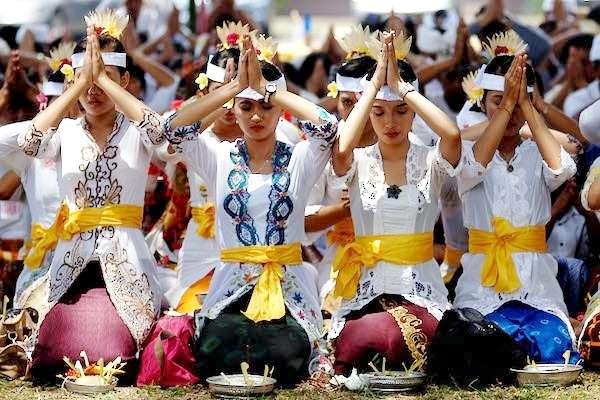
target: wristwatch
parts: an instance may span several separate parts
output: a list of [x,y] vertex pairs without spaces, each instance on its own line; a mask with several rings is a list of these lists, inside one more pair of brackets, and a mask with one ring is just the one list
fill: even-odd
[[272,82],[266,83],[265,92],[264,102],[269,104],[271,96],[275,94],[277,90],[277,86],[276,83]]
[[405,96],[410,92],[416,91],[413,85],[407,82],[401,82],[398,87],[399,93],[399,95],[402,101],[404,101]]

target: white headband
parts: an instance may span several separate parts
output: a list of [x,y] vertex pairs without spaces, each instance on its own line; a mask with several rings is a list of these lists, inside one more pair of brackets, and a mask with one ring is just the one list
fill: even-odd
[[[108,52],[102,52],[102,58],[104,65],[109,66],[114,66],[126,68],[126,53]],[[84,63],[85,53],[76,53],[71,56],[72,66],[74,69],[82,67]]]
[[63,93],[64,85],[64,83],[47,81],[43,83],[42,88],[42,93],[46,96],[59,96]]
[[225,69],[221,67],[211,63],[214,56],[210,54],[206,69],[206,74],[208,78],[212,81],[220,83],[224,83],[225,79],[225,75],[226,73]]
[[[480,69],[475,79],[475,82],[477,86],[485,90],[490,90],[499,91],[503,92],[505,88],[505,80],[504,76],[497,75],[491,74],[485,72],[486,64],[484,64]],[[527,93],[533,93],[533,87],[527,85]]]
[[[239,98],[244,98],[257,101],[263,100],[264,96],[252,88],[248,87],[234,97]],[[283,76],[273,82],[276,84],[278,91],[287,90],[286,80]]]
[[[402,100],[397,92],[387,85],[385,85],[380,88],[375,98],[378,100],[389,101],[389,102]],[[365,76],[361,81],[361,86],[363,89],[363,91],[366,90],[367,84],[369,81]],[[411,84],[417,92],[419,89],[418,79],[415,79]]]
[[336,72],[336,77],[335,81],[337,86],[337,90],[341,92],[348,92],[359,93],[363,91],[363,88],[361,82],[363,78],[356,78],[343,76]]

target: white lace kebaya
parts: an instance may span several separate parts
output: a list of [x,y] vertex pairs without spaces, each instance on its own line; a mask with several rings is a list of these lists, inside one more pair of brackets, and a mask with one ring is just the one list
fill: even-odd
[[[442,157],[437,146],[433,148],[417,144],[409,134],[410,145],[406,160],[406,184],[388,196],[389,186],[385,182],[382,156],[378,144],[354,150],[354,161],[350,170],[343,179],[347,179],[350,189],[350,198],[352,217],[356,236],[410,234],[432,232],[440,212],[439,192],[446,179],[455,175],[456,169]],[[383,261],[378,262],[373,268],[363,268],[357,293],[351,300],[343,301],[339,310],[334,314],[329,339],[334,339],[338,336],[345,324],[345,316],[354,310],[359,310],[380,295],[387,294],[401,295],[411,302],[428,310],[435,318],[440,319],[444,311],[451,307],[447,299],[448,292],[444,285],[437,262],[433,258],[426,262],[414,265],[396,265]]]

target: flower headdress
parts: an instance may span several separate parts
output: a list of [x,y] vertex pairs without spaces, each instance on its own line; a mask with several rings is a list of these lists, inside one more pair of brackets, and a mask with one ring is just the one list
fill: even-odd
[[393,43],[395,51],[395,56],[397,61],[403,60],[407,57],[410,52],[411,47],[412,43],[412,36],[407,35],[402,31],[394,35]]
[[277,52],[278,47],[278,43],[271,37],[263,34],[258,34],[255,30],[251,34],[252,41],[257,55],[258,60],[266,62],[271,63],[275,56]]
[[466,95],[469,101],[474,104],[478,103],[483,99],[484,89],[479,86],[476,82],[476,72],[472,71],[463,79],[462,84],[462,88]]
[[483,49],[484,57],[488,62],[495,57],[501,55],[514,56],[525,52],[527,48],[527,44],[519,37],[517,33],[510,29],[509,31],[497,33],[488,39],[486,43],[483,44]]
[[94,26],[98,35],[107,35],[116,39],[119,40],[129,21],[129,16],[111,9],[108,9],[100,12],[94,11],[90,12],[87,16],[84,17],[87,26]]
[[379,31],[371,32],[369,27],[364,28],[360,25],[352,26],[350,32],[343,36],[339,41],[340,45],[346,53],[346,58],[347,60],[358,57],[364,56],[368,56],[374,59],[377,59],[381,44],[377,38],[379,35]]
[[242,40],[244,36],[250,33],[248,25],[245,25],[241,22],[225,22],[222,27],[217,27],[216,29],[217,35],[220,41],[220,47],[223,49],[227,49],[233,47],[237,47],[242,48]]
[[70,42],[62,42],[56,47],[50,50],[50,57],[47,57],[46,59],[52,71],[56,72],[60,70],[62,66],[66,64],[71,65],[71,57],[73,53],[76,46],[76,43],[68,41]]
[[[109,9],[99,12],[93,11],[84,17],[87,27],[94,26],[97,35],[106,35],[115,39],[119,40],[129,21],[129,16],[113,10]],[[102,60],[106,66],[114,66],[126,68],[126,53],[114,52],[106,52],[102,51]],[[73,68],[78,68],[84,65],[85,52],[75,53],[71,58]]]

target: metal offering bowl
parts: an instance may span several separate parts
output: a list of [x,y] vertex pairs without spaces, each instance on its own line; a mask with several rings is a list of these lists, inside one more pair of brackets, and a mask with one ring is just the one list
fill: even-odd
[[103,385],[88,385],[76,383],[71,380],[65,380],[64,385],[65,389],[71,392],[81,394],[93,394],[106,393],[115,390],[116,385],[118,380],[114,377],[111,384]]
[[427,376],[425,373],[416,371],[412,372],[408,372],[398,371],[399,372],[373,373],[361,374],[361,379],[363,379],[371,390],[385,392],[406,392],[418,390],[424,386],[426,382]]
[[520,386],[529,385],[558,385],[567,386],[576,382],[584,368],[580,365],[566,364],[537,364],[535,365],[529,365],[521,369],[511,369],[512,372],[516,373],[517,381]]
[[247,375],[252,385],[245,385],[243,374],[237,374],[233,375],[220,375],[207,378],[207,382],[209,386],[209,391],[217,397],[226,398],[240,398],[260,396],[268,394],[272,392],[276,383],[275,379],[268,377],[266,379],[262,376],[256,375]]

